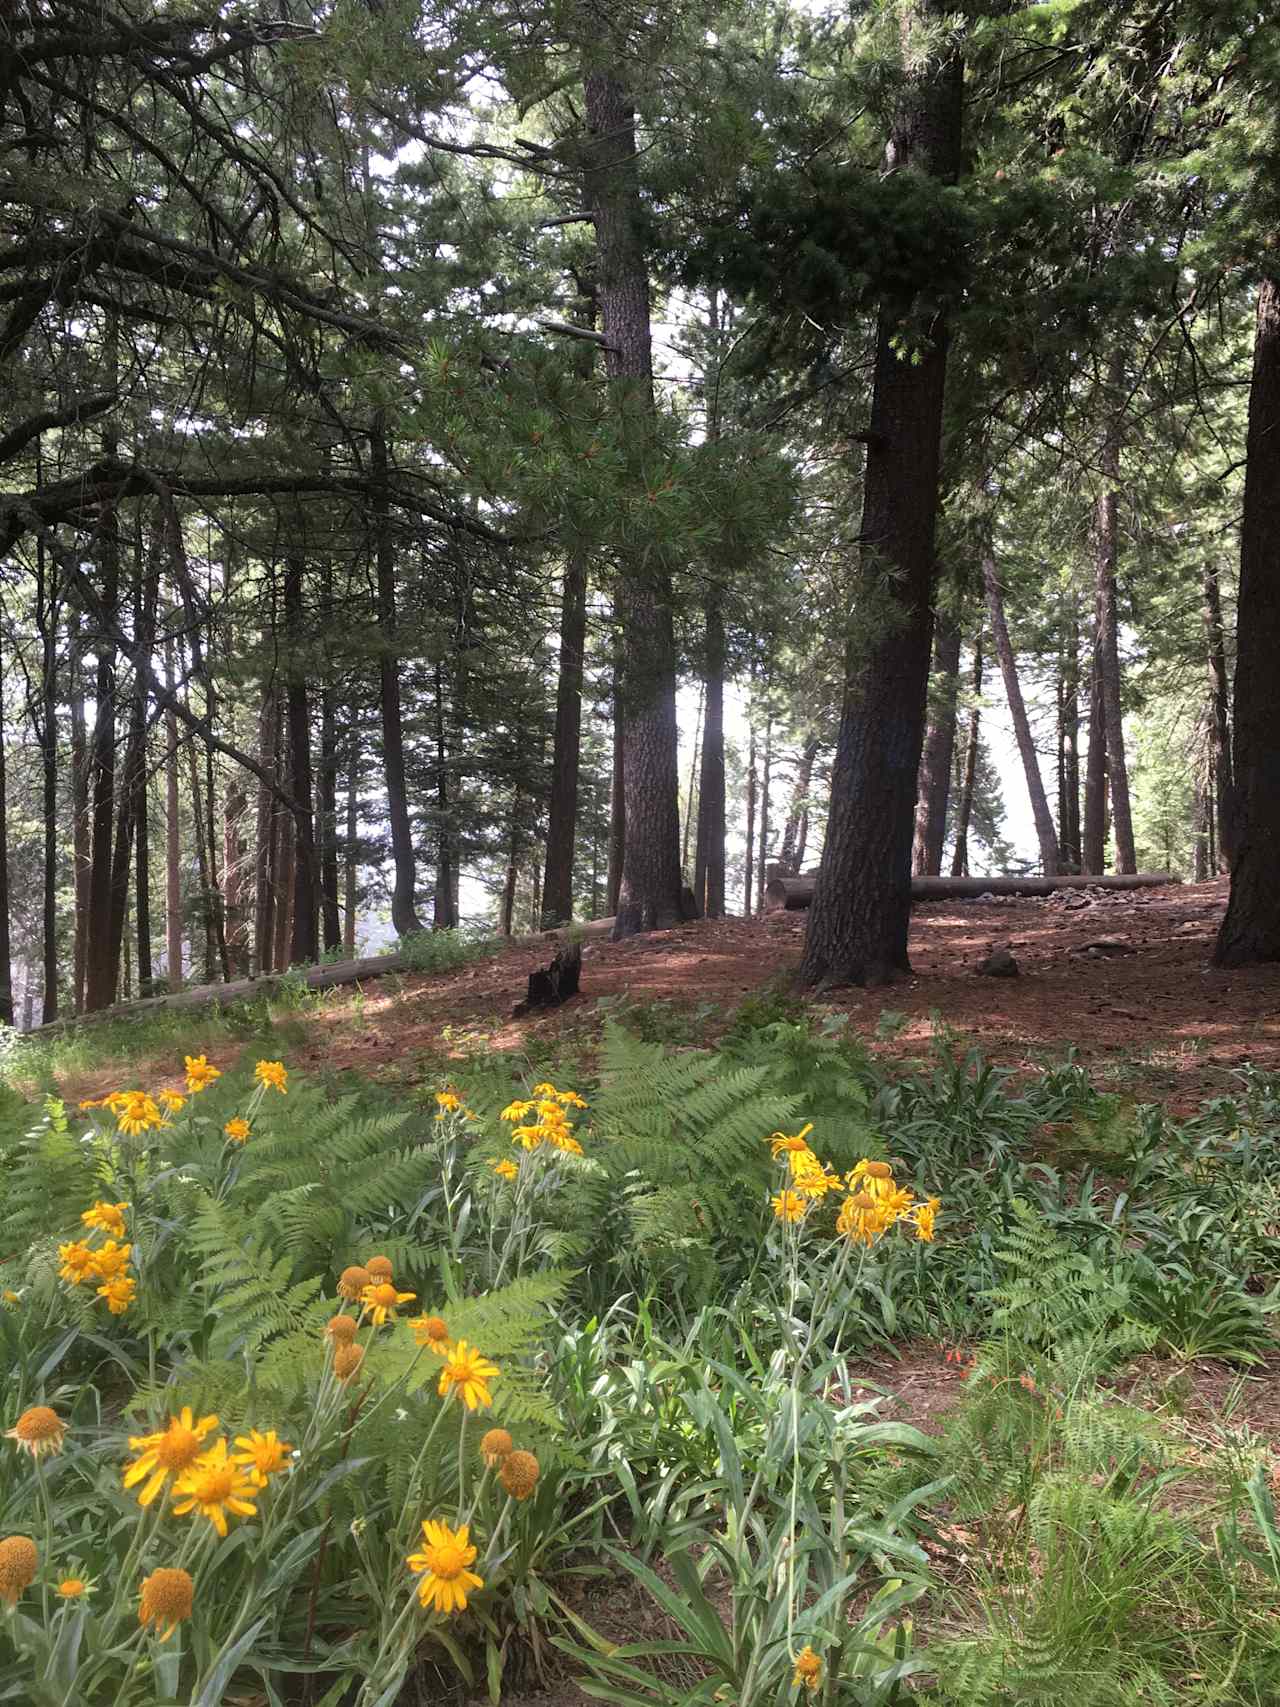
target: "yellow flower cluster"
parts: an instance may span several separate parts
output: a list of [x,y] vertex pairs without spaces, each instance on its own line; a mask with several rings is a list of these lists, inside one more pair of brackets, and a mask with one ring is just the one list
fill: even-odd
[[[582,1146],[573,1135],[574,1127],[567,1117],[567,1109],[584,1110],[589,1106],[576,1092],[558,1091],[552,1083],[545,1082],[534,1086],[530,1098],[515,1100],[501,1111],[500,1119],[513,1124],[512,1141],[528,1151],[533,1151],[546,1144],[564,1152],[582,1155]],[[506,1177],[512,1177],[499,1167]]]
[[461,1096],[450,1086],[443,1090],[435,1093],[435,1101],[437,1105],[436,1120],[442,1121],[452,1114],[456,1114],[465,1120],[475,1121],[479,1118],[464,1102]]
[[126,1490],[144,1483],[137,1497],[143,1508],[150,1505],[169,1482],[173,1514],[206,1517],[221,1538],[228,1533],[227,1515],[257,1516],[256,1499],[271,1477],[287,1469],[293,1446],[280,1440],[274,1430],[263,1432],[253,1429],[229,1442],[223,1435],[206,1444],[207,1436],[219,1425],[216,1414],[196,1419],[188,1406],[177,1416],[171,1416],[165,1429],[129,1440],[136,1457],[125,1467],[122,1479]]
[[915,1200],[908,1189],[896,1184],[889,1164],[864,1158],[843,1179],[815,1155],[807,1141],[811,1123],[794,1135],[775,1133],[769,1139],[774,1157],[787,1168],[786,1182],[771,1199],[775,1219],[790,1226],[804,1220],[814,1205],[831,1193],[846,1194],[836,1221],[837,1232],[869,1247],[895,1224],[910,1224],[920,1242],[933,1242],[940,1199]]
[[81,1222],[92,1232],[107,1232],[112,1235],[96,1247],[83,1238],[58,1245],[60,1278],[74,1285],[96,1285],[96,1295],[104,1300],[113,1315],[122,1315],[133,1301],[137,1283],[128,1268],[133,1249],[132,1243],[120,1243],[125,1231],[124,1212],[129,1206],[127,1202],[114,1203],[99,1201],[82,1213]]

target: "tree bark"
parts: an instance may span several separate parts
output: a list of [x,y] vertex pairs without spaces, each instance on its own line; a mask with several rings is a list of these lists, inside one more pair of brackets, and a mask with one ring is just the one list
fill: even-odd
[[1043,873],[1047,877],[1056,876],[1059,864],[1059,852],[1056,832],[1043,783],[1029,720],[1017,672],[1017,664],[1010,638],[1004,609],[1003,592],[993,551],[988,549],[983,558],[983,573],[989,621],[1002,673],[1003,681],[1036,827]]
[[[260,976],[272,971],[274,965],[275,895],[273,860],[275,832],[275,798],[265,782],[260,781],[257,790],[255,821],[255,889],[254,968]],[[278,741],[278,696],[274,686],[264,684],[261,694],[258,723],[258,752],[260,765],[271,775],[275,773]]]
[[319,874],[323,949],[328,953],[342,950],[343,936],[340,903],[337,822],[337,777],[338,755],[333,691],[327,685],[321,693],[321,743],[320,766],[317,782],[320,830],[319,843]]
[[606,883],[605,912],[612,919],[616,917],[621,886],[625,837],[625,765],[622,717],[615,674],[615,683],[612,708],[612,755],[609,834]]
[[250,951],[245,876],[246,850],[242,832],[242,826],[249,800],[242,783],[237,776],[229,786],[224,800],[223,823],[223,895],[227,956],[232,976],[246,976],[250,969]]
[[[286,712],[292,797],[295,801],[293,905],[290,939],[290,962],[295,965],[311,964],[319,958],[318,918],[317,913],[319,871],[316,862],[309,701],[306,679],[300,664],[292,665],[286,689]],[[287,559],[284,589],[284,614],[287,627],[296,638],[302,631],[302,590],[303,562],[300,555],[292,552]]]
[[548,930],[573,918],[573,873],[577,828],[581,735],[582,690],[586,636],[587,561],[585,551],[571,548],[565,568],[562,592],[556,708],[542,901],[542,927]]
[[1203,579],[1203,621],[1205,629],[1210,695],[1213,791],[1216,799],[1218,852],[1221,870],[1229,873],[1234,849],[1233,823],[1235,796],[1232,760],[1229,694],[1218,566],[1212,560],[1206,563]]
[[955,749],[961,633],[958,620],[949,610],[939,609],[934,620],[933,665],[935,683],[919,772],[911,873],[916,876],[940,874],[945,840],[947,814]]
[[436,662],[435,674],[436,807],[437,811],[437,861],[436,884],[433,908],[433,929],[455,929],[458,922],[454,900],[455,890],[454,854],[448,770],[448,753],[444,701],[444,680],[442,663]]
[[[676,924],[685,916],[679,850],[675,642],[670,570],[661,553],[622,553],[618,571],[618,603],[622,641],[620,694],[622,710],[626,833],[614,938]],[[649,283],[637,169],[635,110],[630,96],[614,70],[595,69],[583,80],[588,136],[583,184],[595,231],[598,261],[597,296],[606,343],[606,369],[620,440],[636,495],[645,490],[647,454],[654,435]]]
[[41,640],[41,706],[39,735],[41,750],[43,833],[42,884],[42,940],[43,983],[42,1022],[48,1024],[57,1018],[59,1006],[57,916],[58,871],[57,859],[59,819],[57,793],[58,771],[58,672],[57,639],[58,600],[56,566],[49,563],[43,539],[36,540],[37,583],[37,616]]
[[1096,628],[1109,787],[1118,871],[1125,874],[1137,869],[1122,719],[1121,668],[1119,658],[1116,569],[1118,558],[1118,495],[1121,447],[1118,394],[1123,384],[1123,355],[1118,349],[1112,359],[1109,380],[1113,413],[1103,445],[1101,464],[1104,486],[1095,510]]
[[[14,1014],[10,930],[10,895],[8,861],[7,786],[2,695],[0,695],[0,1025],[12,1027],[14,1023]],[[0,685],[5,680],[3,660],[0,659]]]
[[705,706],[699,784],[694,893],[704,918],[722,918],[725,911],[726,867],[725,844],[726,827],[725,762],[723,706],[725,658],[725,640],[723,614],[717,593],[710,595],[705,603],[703,677],[705,692]]
[[[924,734],[936,563],[934,548],[947,351],[946,321],[938,313],[909,361],[896,345],[910,302],[885,300],[879,309],[870,426],[863,491],[860,575],[871,608],[882,603],[888,576],[897,608],[892,621],[880,623],[864,648],[851,637],[826,839],[799,978],[807,985],[882,984],[909,972],[907,948],[910,913],[911,854],[916,787]],[[961,61],[952,48],[941,59],[918,38],[942,13],[941,0],[920,0],[903,18],[904,60],[918,63],[888,146],[886,166],[953,182],[959,169],[963,88]]]
[[[116,691],[116,647],[106,634],[95,636],[93,644],[98,658],[94,690],[95,718],[88,753],[90,810],[88,883],[85,914],[85,1010],[91,1011],[111,1005],[115,1001],[118,964],[112,960],[110,928],[115,817]],[[120,548],[118,519],[110,502],[99,524],[99,595],[109,622],[114,626],[118,617]]]
[[756,911],[761,914],[764,909],[764,893],[767,880],[767,868],[769,856],[773,724],[772,713],[767,715],[762,763],[759,803],[759,845]]
[[[166,711],[166,754],[165,769],[166,791],[166,981],[170,992],[177,992],[183,985],[183,931],[181,877],[179,757],[177,717],[171,706]],[[165,653],[166,676],[171,689],[176,686],[172,643],[166,640]]]
[[79,614],[73,611],[69,631],[69,647],[72,811],[73,824],[74,903],[73,994],[74,1011],[78,1014],[84,1011],[87,962],[89,887],[91,860],[90,816],[90,769],[82,687]]
[[955,819],[954,846],[951,875],[957,877],[969,875],[968,838],[975,790],[977,761],[980,747],[981,696],[983,677],[983,631],[981,623],[974,641],[973,664],[973,704],[970,714],[965,755],[965,765]]
[[385,415],[378,410],[371,429],[370,464],[375,485],[374,514],[378,618],[382,647],[379,663],[379,700],[385,784],[393,866],[392,925],[398,936],[407,936],[423,930],[416,908],[416,867],[406,781],[399,659],[396,648],[397,625],[394,542],[392,532]]
[[[689,868],[689,852],[697,809],[697,786],[700,764],[700,756],[706,696],[705,681],[699,684],[699,695],[690,761],[688,789],[683,824],[681,847],[681,870],[687,872]],[[694,844],[695,863],[697,856],[696,838]]]
[[750,919],[753,915],[754,905],[754,878],[755,826],[758,782],[756,765],[757,747],[755,726],[752,722],[749,726],[749,741],[746,786],[746,842],[744,884],[744,918]]
[[354,957],[356,937],[359,852],[359,795],[360,749],[358,728],[352,727],[346,795],[346,851],[345,855],[343,945],[348,958]]
[[1259,286],[1248,421],[1237,624],[1237,657],[1234,690],[1233,770],[1235,793],[1232,833],[1234,844],[1229,902],[1215,946],[1215,964],[1229,966],[1280,960],[1280,707],[1280,595],[1275,567],[1280,559],[1280,278],[1267,276]]
[[1058,702],[1058,764],[1059,810],[1058,834],[1061,866],[1064,871],[1078,872],[1083,868],[1080,840],[1079,697],[1079,627],[1077,597],[1073,590],[1064,622],[1060,662]]
[[1107,766],[1104,705],[1101,681],[1101,659],[1097,613],[1095,604],[1094,636],[1091,654],[1088,733],[1082,847],[1082,862],[1085,873],[1099,874],[1104,873],[1107,835],[1106,818]]
[[817,738],[810,736],[805,739],[798,758],[787,816],[784,825],[778,863],[784,875],[794,875],[799,872],[803,854],[802,837],[805,833],[813,768],[818,749]]
[[499,914],[499,934],[509,938],[513,932],[514,911],[519,871],[520,846],[519,823],[520,797],[518,789],[513,796],[508,835],[508,856]]

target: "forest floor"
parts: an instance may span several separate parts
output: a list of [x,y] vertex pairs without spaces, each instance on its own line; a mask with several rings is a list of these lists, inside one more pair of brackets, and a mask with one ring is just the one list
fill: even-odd
[[[1033,1072],[1073,1047],[1093,1073],[1182,1112],[1232,1085],[1232,1071],[1248,1061],[1263,1069],[1280,1069],[1280,966],[1221,971],[1207,964],[1226,899],[1226,880],[1101,896],[1080,907],[1075,896],[923,903],[913,911],[910,944],[913,976],[887,989],[833,991],[814,1005],[843,1013],[877,1053],[911,1058],[924,1052],[941,1026],[1004,1066]],[[545,946],[514,947],[456,972],[371,982],[358,998],[339,990],[310,1016],[299,1065],[354,1070],[403,1084],[440,1070],[442,1060],[477,1050],[526,1050],[541,1057],[573,1043],[589,1046],[603,1014],[644,1007],[646,1024],[670,1041],[703,1042],[723,1028],[738,1003],[771,987],[783,994],[799,963],[806,913],[793,911],[747,921],[699,922],[618,943],[600,939],[583,944],[582,994],[552,1013],[512,1018],[529,972],[549,958]],[[994,944],[1009,947],[1021,970],[1017,978],[994,979],[976,971]]]
[[[1073,1049],[1101,1083],[1183,1113],[1232,1086],[1234,1070],[1248,1062],[1268,1071],[1280,1068],[1280,965],[1223,972],[1207,964],[1226,899],[1226,879],[1207,883],[1094,896],[1060,893],[1050,898],[922,902],[913,911],[909,948],[914,975],[887,989],[834,991],[813,1002],[817,1011],[842,1011],[878,1055],[917,1059],[942,1029],[1005,1067],[1033,1073]],[[391,1087],[424,1083],[447,1071],[447,1061],[482,1051],[525,1052],[539,1059],[591,1048],[604,1016],[634,1014],[649,1036],[700,1044],[718,1035],[743,999],[772,991],[784,1002],[800,958],[806,913],[781,911],[753,920],[701,921],[617,943],[595,938],[583,944],[582,993],[552,1012],[512,1018],[530,972],[550,957],[547,944],[517,944],[445,973],[399,973],[322,993],[289,1017],[290,1064],[324,1073],[357,1072]],[[119,1080],[119,1066],[72,1060],[56,1081],[66,1097],[100,1094]],[[225,1036],[196,1009],[181,1019],[187,1050],[225,1051]],[[1018,962],[1020,976],[996,980],[976,970],[993,946],[1007,946]],[[166,1041],[154,1070],[173,1072],[172,1048]],[[130,1056],[147,1058],[145,1025]]]

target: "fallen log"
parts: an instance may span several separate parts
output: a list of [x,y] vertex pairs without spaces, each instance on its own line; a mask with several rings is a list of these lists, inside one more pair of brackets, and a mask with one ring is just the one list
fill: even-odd
[[[1130,890],[1176,884],[1182,880],[1167,872],[1095,876],[1071,874],[1053,878],[1033,877],[916,877],[911,880],[912,900],[953,899],[970,899],[989,894],[1000,896],[1045,897],[1060,889],[1083,889]],[[817,875],[812,873],[794,877],[775,877],[766,884],[765,905],[767,911],[805,909],[811,904]]]

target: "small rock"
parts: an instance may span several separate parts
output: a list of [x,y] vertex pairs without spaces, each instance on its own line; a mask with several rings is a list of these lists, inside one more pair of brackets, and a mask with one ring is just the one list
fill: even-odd
[[979,965],[977,969],[979,975],[1001,978],[1017,977],[1021,973],[1016,959],[1007,947],[996,947],[991,950],[987,956]]
[[1131,955],[1137,952],[1132,944],[1122,939],[1114,938],[1104,938],[1080,945],[1075,952],[1085,954],[1092,958],[1108,958]]

